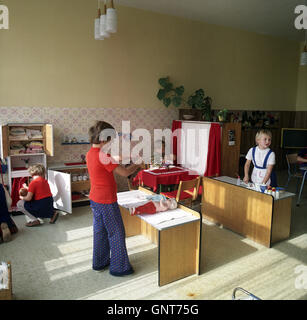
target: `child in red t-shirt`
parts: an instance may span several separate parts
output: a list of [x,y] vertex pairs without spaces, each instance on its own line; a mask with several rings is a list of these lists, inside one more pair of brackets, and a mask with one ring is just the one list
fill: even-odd
[[50,218],[50,223],[54,224],[58,217],[58,212],[54,210],[53,205],[53,199],[51,191],[48,182],[45,178],[45,167],[41,164],[37,164],[32,166],[27,169],[32,177],[32,181],[30,183],[28,187],[26,185],[22,186],[27,189],[28,193],[24,196],[20,195],[20,199],[17,204],[18,209],[22,212],[28,217],[30,221],[25,225],[28,227],[32,227],[41,225],[39,218]]
[[133,269],[129,261],[125,240],[125,231],[119,207],[117,201],[117,188],[113,173],[126,177],[132,174],[142,166],[133,163],[127,167],[120,165],[108,154],[104,150],[116,135],[114,128],[108,123],[102,121],[98,121],[89,130],[90,141],[92,145],[86,156],[86,161],[90,179],[91,187],[89,196],[91,207],[93,214],[93,261],[92,268],[97,271],[102,270],[110,264],[110,274],[114,276],[123,276],[133,273]]

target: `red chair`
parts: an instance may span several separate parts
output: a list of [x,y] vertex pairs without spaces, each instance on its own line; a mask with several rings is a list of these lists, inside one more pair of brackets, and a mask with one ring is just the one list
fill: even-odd
[[198,196],[198,192],[200,184],[200,176],[195,179],[183,181],[180,181],[179,185],[177,190],[170,192],[162,192],[160,193],[168,198],[175,198],[177,202],[181,201],[189,203],[190,206],[194,200],[195,201]]

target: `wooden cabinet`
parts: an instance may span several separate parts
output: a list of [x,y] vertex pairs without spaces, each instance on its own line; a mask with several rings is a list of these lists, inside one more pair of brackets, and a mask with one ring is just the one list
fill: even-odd
[[34,164],[41,163],[47,168],[47,156],[54,156],[53,137],[53,127],[51,124],[35,123],[11,123],[0,126],[0,140],[1,144],[0,151],[0,155],[2,159],[6,158],[8,166],[8,182],[10,193],[12,190],[12,178],[28,177],[30,176],[27,169],[30,166]]
[[241,135],[241,123],[232,123],[228,122],[222,124],[222,131],[221,154],[221,175],[227,176],[231,176],[236,177],[239,172],[239,159],[240,155]]
[[[45,169],[47,166],[46,154],[27,154],[25,155],[14,155],[7,157],[8,171],[8,182],[10,193],[12,190],[12,179],[17,178],[26,177],[30,177],[30,175],[27,168],[32,165],[40,163],[44,165]],[[27,161],[27,163],[24,162]]]
[[[53,127],[51,124],[31,123],[10,123],[12,124],[1,125],[1,131],[0,129],[1,139],[1,145],[0,154],[1,158],[5,158],[9,156],[16,155],[26,155],[33,154],[37,150],[36,154],[43,153],[49,156],[54,156],[53,137]],[[41,146],[41,149],[37,148]]]
[[65,164],[61,165],[56,165],[48,167],[48,180],[54,200],[54,207],[60,210],[68,213],[72,213],[73,204],[78,202],[89,201],[88,195],[90,188],[90,183],[86,165],[77,165],[67,166]]

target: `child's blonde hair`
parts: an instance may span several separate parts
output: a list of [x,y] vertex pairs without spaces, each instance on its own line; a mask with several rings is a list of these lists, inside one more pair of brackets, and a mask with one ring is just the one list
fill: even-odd
[[261,129],[256,133],[255,140],[256,144],[258,144],[258,139],[259,139],[261,135],[266,135],[270,137],[272,140],[272,134],[270,130],[266,129]]
[[29,172],[31,176],[40,176],[44,177],[45,175],[45,168],[43,164],[36,164],[34,165],[33,165],[28,168],[28,172]]

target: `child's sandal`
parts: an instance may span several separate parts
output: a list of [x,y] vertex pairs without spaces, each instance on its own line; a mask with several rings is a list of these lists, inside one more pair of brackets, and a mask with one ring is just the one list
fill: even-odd
[[36,220],[26,223],[26,226],[29,227],[34,227],[42,225],[41,224],[39,220]]

